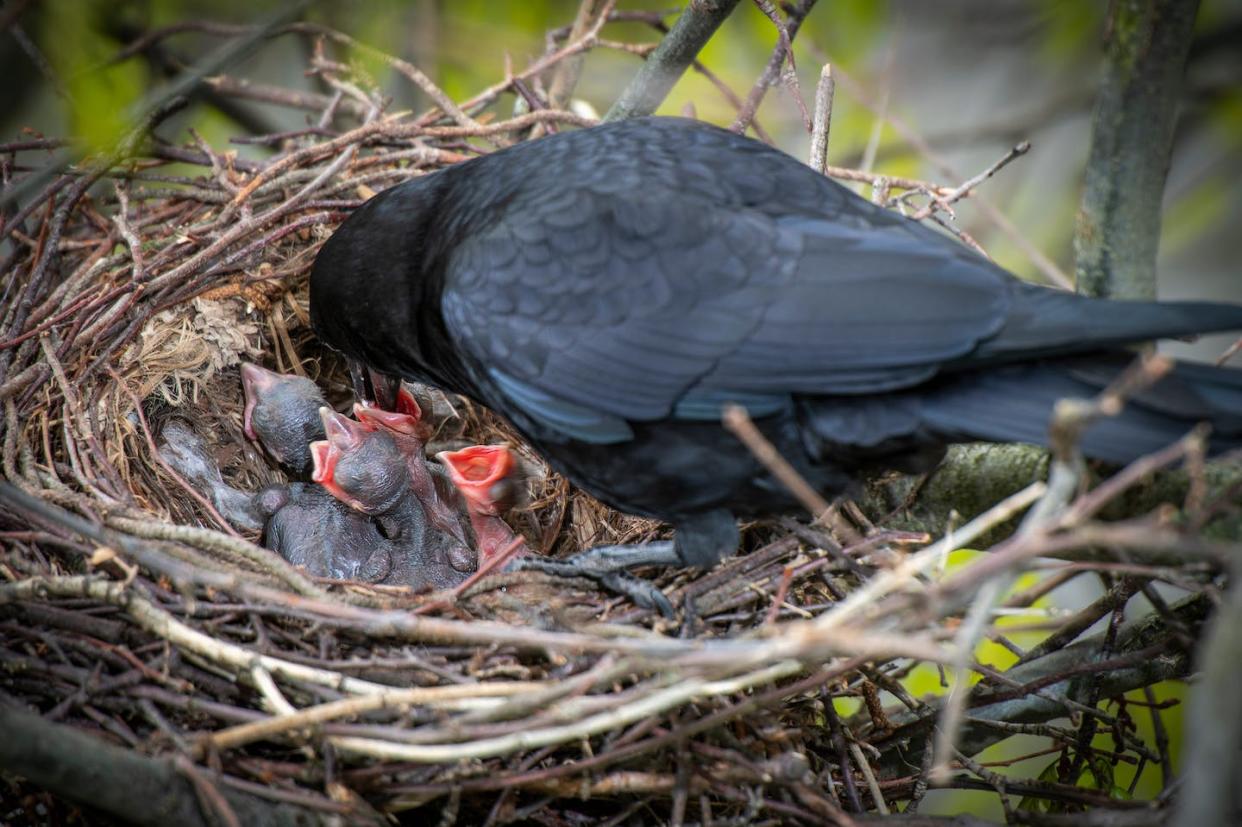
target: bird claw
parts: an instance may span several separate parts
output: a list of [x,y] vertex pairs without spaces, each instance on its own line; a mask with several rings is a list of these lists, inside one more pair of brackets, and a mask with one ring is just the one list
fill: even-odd
[[605,588],[629,598],[639,607],[658,611],[663,617],[670,620],[674,618],[673,606],[661,590],[651,582],[624,571],[602,575],[598,580]]
[[606,589],[630,598],[639,607],[658,610],[665,618],[673,618],[673,607],[664,594],[654,584],[623,571],[628,567],[645,565],[664,566],[682,565],[671,541],[660,541],[641,545],[611,545],[592,548],[564,560],[549,560],[544,558],[528,557],[514,561],[516,570],[535,570],[560,577],[586,577],[597,581]]

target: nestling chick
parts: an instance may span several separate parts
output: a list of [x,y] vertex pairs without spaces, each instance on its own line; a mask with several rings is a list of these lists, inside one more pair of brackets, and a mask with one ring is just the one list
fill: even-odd
[[300,479],[307,479],[311,469],[310,442],[324,438],[323,426],[317,411],[327,403],[319,387],[308,378],[289,374],[278,374],[250,363],[243,363],[241,371],[245,400],[243,428],[247,437],[260,443],[270,456],[290,474]]
[[355,510],[372,518],[382,536],[394,545],[393,570],[385,581],[427,584],[441,589],[457,585],[476,567],[477,558],[464,542],[430,524],[421,501],[412,488],[406,457],[387,431],[375,430],[323,407],[320,412],[328,439],[312,443],[313,479],[332,495]]
[[264,517],[257,508],[252,494],[236,489],[224,482],[218,463],[211,455],[201,437],[184,420],[172,419],[165,423],[160,434],[159,454],[164,461],[191,484],[205,493],[221,516],[237,529],[256,530],[263,526]]
[[387,433],[393,440],[405,460],[410,480],[410,486],[421,503],[428,518],[437,529],[468,545],[468,539],[455,490],[437,466],[427,464],[424,449],[425,442],[431,433],[431,427],[424,421],[420,405],[408,391],[403,388],[397,394],[396,411],[390,412],[366,403],[355,403],[354,410],[358,422],[370,430]]
[[[447,469],[451,480],[464,497],[477,541],[480,567],[510,548],[517,536],[499,515],[515,496],[515,485],[512,476],[516,467],[513,455],[505,445],[471,446],[458,451],[439,452],[436,457]],[[526,550],[524,543],[514,556],[524,554]]]
[[[267,519],[262,542],[294,565],[300,566],[313,575],[337,579],[392,583],[393,560],[401,549],[381,534],[374,520],[340,502],[319,485],[295,482],[290,484],[268,486],[255,495],[256,507]],[[393,584],[420,586],[421,582]]]

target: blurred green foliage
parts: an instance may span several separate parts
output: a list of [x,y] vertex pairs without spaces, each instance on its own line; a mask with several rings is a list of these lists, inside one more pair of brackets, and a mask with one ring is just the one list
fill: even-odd
[[104,0],[48,0],[47,9],[41,21],[40,42],[44,47],[51,67],[60,83],[71,134],[81,138],[92,149],[108,148],[129,128],[133,105],[145,92],[151,80],[143,64],[134,61],[114,63],[110,60],[117,51],[117,44],[103,34],[104,21],[112,5]]

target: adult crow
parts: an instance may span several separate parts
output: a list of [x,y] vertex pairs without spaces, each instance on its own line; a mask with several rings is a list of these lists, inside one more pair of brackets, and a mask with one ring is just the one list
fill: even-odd
[[[1129,361],[1128,342],[1242,327],[1242,307],[1212,304],[1125,302],[1094,299],[1024,283],[965,247],[918,223],[880,208],[774,148],[704,123],[675,118],[641,118],[552,136],[508,148],[401,184],[369,200],[322,246],[311,277],[311,319],[320,339],[383,376],[418,379],[470,397],[506,417],[552,464],[578,486],[624,512],[663,519],[677,528],[673,542],[592,549],[567,568],[619,585],[619,566],[640,563],[710,565],[737,549],[736,518],[790,510],[795,501],[719,423],[723,404],[740,403],[784,456],[819,490],[837,496],[866,468],[929,469],[951,441],[1042,441],[1056,399],[1093,394]],[[1081,446],[1087,455],[1122,463],[1170,442],[1200,419],[1213,423],[1217,448],[1242,443],[1242,378],[1224,369],[1183,365],[1116,416],[1088,429]]]

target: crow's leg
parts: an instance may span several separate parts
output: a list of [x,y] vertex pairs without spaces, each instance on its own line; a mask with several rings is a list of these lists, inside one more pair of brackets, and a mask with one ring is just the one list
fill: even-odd
[[512,564],[513,570],[535,570],[562,577],[584,577],[596,580],[606,589],[624,595],[643,608],[654,608],[666,617],[673,617],[673,609],[667,598],[654,584],[630,574],[623,569],[632,566],[652,565],[663,567],[681,565],[681,559],[677,554],[674,541],[658,541],[640,545],[613,545],[594,547],[564,560],[553,560],[530,556],[517,559]]
[[564,577],[586,577],[597,580],[606,588],[629,597],[639,606],[656,609],[668,618],[672,616],[672,606],[662,592],[651,583],[628,574],[625,569],[637,566],[710,566],[735,552],[739,541],[736,523],[730,511],[720,509],[677,520],[675,540],[632,545],[610,545],[594,547],[564,560],[527,557],[516,561],[517,568],[542,571]]

